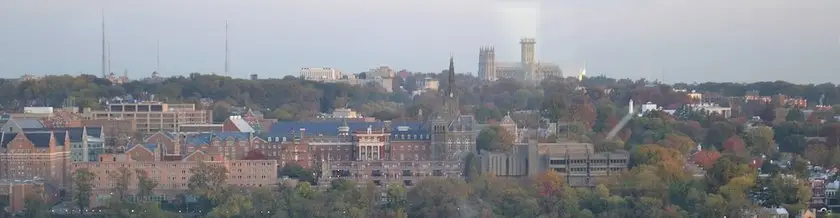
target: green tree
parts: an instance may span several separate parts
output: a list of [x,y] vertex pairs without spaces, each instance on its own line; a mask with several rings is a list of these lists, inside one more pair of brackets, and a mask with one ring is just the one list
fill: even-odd
[[76,170],[73,174],[72,179],[73,200],[80,211],[82,215],[89,208],[91,204],[91,198],[93,194],[93,181],[96,175],[85,168]]
[[579,210],[578,197],[576,191],[566,184],[565,179],[553,171],[547,171],[536,176],[533,180],[537,195],[537,200],[541,206],[540,211],[541,214],[551,217],[575,217]]
[[748,166],[745,159],[731,155],[725,155],[716,162],[711,169],[708,169],[706,175],[706,181],[709,186],[710,190],[716,190],[720,187],[728,183],[733,178],[748,175],[752,175],[756,172]]
[[593,126],[593,132],[606,132],[613,128],[617,122],[616,113],[616,109],[614,105],[610,104],[605,104],[596,106],[596,119]]
[[717,121],[712,124],[709,128],[706,136],[705,143],[715,146],[718,150],[723,150],[723,142],[731,137],[736,134],[736,127],[732,124],[728,122],[724,121]]
[[478,108],[477,106],[474,112],[476,121],[483,123],[485,123],[489,120],[494,120],[498,121],[502,119],[503,117],[502,113],[498,110],[494,108],[479,106]]
[[771,207],[776,206],[785,208],[794,211],[798,211],[807,207],[812,195],[812,191],[808,183],[795,178],[781,175],[776,175],[770,179],[770,183],[766,186],[769,194],[767,199],[765,199],[764,206]]
[[404,211],[407,203],[406,197],[407,193],[405,186],[400,183],[396,183],[387,185],[386,196],[386,203],[384,206],[385,208],[394,212]]
[[136,173],[138,180],[138,191],[136,195],[139,199],[146,200],[153,195],[154,189],[158,186],[158,182],[150,178],[145,170],[140,169],[136,169]]
[[286,121],[293,120],[295,119],[294,115],[286,110],[278,108],[279,109],[275,109],[269,113],[265,113],[265,118],[272,119],[277,119],[281,121]]
[[305,181],[315,185],[316,180],[313,171],[304,168],[296,163],[288,163],[280,169],[278,175],[282,177],[284,176],[297,179],[300,181]]
[[280,185],[278,192],[279,197],[278,198],[277,216],[285,218],[304,217],[318,217],[319,213],[318,212],[323,210],[316,199],[318,199],[320,193],[313,189],[310,183],[304,183],[300,183],[295,187],[288,187],[284,185]]
[[664,139],[660,140],[657,144],[662,145],[663,147],[676,149],[677,150],[684,155],[688,155],[691,150],[696,147],[696,143],[690,138],[686,136],[680,134],[674,133],[666,134]]
[[[0,199],[0,217],[4,217],[2,218],[8,217],[10,216],[6,210],[6,207],[10,206],[7,198],[5,199]],[[0,80],[1,83],[3,81],[1,80]]]
[[226,194],[223,195],[225,198],[221,203],[216,205],[207,215],[207,217],[219,218],[238,217],[245,215],[249,212],[253,212],[253,205],[250,198],[246,197],[248,196],[243,193],[238,191],[232,191],[228,190]]
[[34,194],[27,195],[24,201],[25,207],[21,215],[28,218],[45,218],[50,217],[49,212],[50,206],[44,201],[43,197],[43,190],[39,189],[35,189]]
[[804,136],[805,132],[802,123],[794,122],[783,122],[773,127],[774,132],[774,136],[776,141],[779,145],[779,152],[801,153],[805,147],[804,140]]
[[774,139],[774,133],[772,128],[765,126],[761,126],[755,128],[749,129],[746,133],[745,139],[749,148],[753,153],[758,154],[763,154],[769,156],[773,154],[777,151]]
[[132,172],[128,168],[122,167],[115,171],[109,172],[109,176],[112,181],[114,185],[111,191],[114,195],[117,200],[121,201],[125,201],[127,196],[129,195],[128,191],[132,176]]
[[476,145],[479,150],[484,150],[496,152],[507,152],[512,148],[513,144],[514,136],[510,132],[498,125],[494,125],[485,128],[481,130],[476,140]]
[[685,161],[682,154],[678,150],[671,148],[667,148],[654,144],[638,146],[631,154],[631,162],[634,166],[645,165],[653,166],[657,169],[656,173],[659,177],[667,182],[682,180],[687,178],[687,174],[684,170]]
[[408,204],[407,213],[409,217],[461,217],[460,209],[464,202],[469,192],[465,185],[462,181],[453,179],[447,179],[430,178],[421,181],[407,193]]
[[548,82],[544,81],[543,88],[544,86],[545,99],[542,104],[541,111],[543,111],[543,116],[554,122],[556,122],[565,117],[571,104],[569,95],[570,91],[566,84],[563,84],[561,80],[561,82],[550,81]]
[[480,165],[479,158],[476,154],[471,152],[464,157],[464,167],[463,174],[465,178],[465,180],[469,183],[471,183],[477,180],[481,173],[479,169]]
[[786,121],[800,122],[804,122],[805,121],[805,117],[804,113],[801,110],[794,108],[790,109],[789,109],[787,114],[785,118]]
[[129,185],[132,175],[132,171],[122,166],[115,171],[108,173],[109,179],[114,185],[111,189],[112,197],[108,200],[107,205],[106,214],[112,217],[131,217],[137,206],[127,201]]
[[200,203],[203,211],[207,212],[219,205],[225,204],[228,198],[231,197],[232,190],[228,189],[226,182],[228,171],[224,166],[216,164],[210,164],[203,162],[199,162],[199,165],[190,169],[191,176],[188,181],[188,193],[200,197]]
[[247,212],[249,217],[264,217],[266,218],[275,216],[278,212],[277,208],[279,203],[278,199],[274,192],[266,188],[260,188],[256,190],[251,192],[249,196],[251,200],[253,209]]

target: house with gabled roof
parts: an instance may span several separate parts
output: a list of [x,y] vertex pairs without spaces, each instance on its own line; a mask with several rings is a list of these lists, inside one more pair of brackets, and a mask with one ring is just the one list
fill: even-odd
[[51,128],[24,128],[20,130],[27,133],[32,132],[54,132],[67,135],[69,141],[65,142],[70,146],[71,152],[71,159],[73,162],[88,161],[97,161],[99,155],[104,153],[107,146],[104,139],[105,135],[102,127],[98,126],[83,126],[81,127]]
[[222,127],[222,131],[229,132],[244,132],[253,133],[257,132],[255,130],[247,120],[239,116],[231,116],[223,123]]
[[0,132],[19,132],[23,129],[32,128],[45,128],[45,125],[38,119],[10,119],[1,127],[0,128]]

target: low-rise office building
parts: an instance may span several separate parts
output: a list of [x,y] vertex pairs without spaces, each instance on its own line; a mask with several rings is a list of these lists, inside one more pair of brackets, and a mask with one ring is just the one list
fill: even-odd
[[145,133],[153,133],[161,131],[178,131],[181,124],[203,124],[212,123],[212,111],[196,109],[195,104],[170,104],[159,102],[139,102],[135,103],[114,103],[107,105],[105,111],[93,111],[88,108],[84,109],[83,118],[90,120],[136,120],[136,130]]
[[587,187],[596,185],[596,179],[614,175],[628,169],[629,153],[625,151],[603,152],[595,152],[591,144],[566,141],[547,143],[542,143],[535,141],[529,141],[524,143],[517,143],[510,152],[499,152],[481,151],[479,155],[480,171],[498,176],[519,177],[533,176],[548,170],[555,171],[565,178],[567,183],[574,187]]

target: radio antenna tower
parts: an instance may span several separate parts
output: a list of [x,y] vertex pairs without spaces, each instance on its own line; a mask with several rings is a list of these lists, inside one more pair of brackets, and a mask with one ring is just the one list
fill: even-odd
[[114,72],[112,71],[111,70],[111,50],[110,41],[108,41],[107,44],[107,69],[108,75],[107,73],[106,77],[112,73]]
[[160,55],[159,50],[160,52],[159,42],[159,38],[156,42],[156,65],[155,72],[159,72],[160,70]]
[[105,21],[105,14],[104,9],[105,8],[101,9],[101,18],[102,16],[101,25],[102,36],[101,40],[102,42],[101,49],[102,49],[101,54],[102,76],[103,78],[107,77],[107,71],[106,48]]
[[228,22],[229,21],[225,20],[225,61],[224,70],[225,76],[229,76],[229,55],[228,36]]

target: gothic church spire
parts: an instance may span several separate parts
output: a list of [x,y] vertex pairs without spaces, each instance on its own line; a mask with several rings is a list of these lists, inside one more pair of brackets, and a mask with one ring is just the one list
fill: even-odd
[[454,97],[455,76],[454,65],[454,57],[450,55],[450,60],[448,72],[448,84],[446,92],[446,96],[450,98]]

